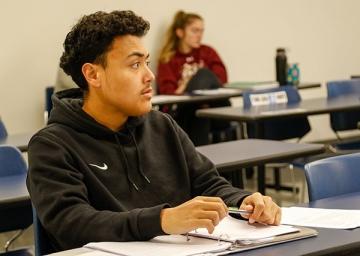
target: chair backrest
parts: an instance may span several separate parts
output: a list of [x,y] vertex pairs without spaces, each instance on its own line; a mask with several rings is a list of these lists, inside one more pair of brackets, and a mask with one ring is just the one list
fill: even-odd
[[0,117],[0,139],[2,139],[6,137],[7,137],[8,133],[7,135],[7,131],[4,124],[1,119]]
[[[327,83],[327,94],[329,99],[332,99],[344,96],[352,95],[356,95],[360,96],[360,79],[350,79],[352,80],[331,81]],[[360,111],[347,111],[345,112],[330,113],[330,119],[331,127],[335,132],[338,131],[357,129],[357,125],[360,120]]]
[[[264,137],[263,139],[282,140],[294,138],[301,138],[311,130],[309,122],[307,117],[288,117],[280,119],[264,121]],[[248,108],[253,107],[253,103],[251,99],[253,95],[260,94],[268,94],[270,95],[275,93],[282,92],[286,93],[287,98],[286,100],[286,104],[295,104],[301,101],[301,97],[297,90],[294,86],[283,86],[279,87],[262,90],[252,91],[244,91],[243,96],[244,108]],[[248,138],[254,138],[254,126],[248,123],[247,128]],[[273,104],[271,100],[268,104]]]
[[33,215],[33,226],[34,230],[35,250],[35,256],[47,255],[48,254],[53,253],[56,251],[53,247],[51,242],[38,217],[36,211],[34,207],[32,207]]
[[319,160],[305,165],[305,174],[308,187],[309,196],[309,200],[312,201],[328,197],[330,197],[348,193],[359,192],[360,190],[360,168],[359,170],[360,162],[360,153],[353,153],[355,154],[342,155]]
[[[21,229],[24,229],[28,227],[32,224],[32,218],[31,203],[29,198],[24,198],[15,202],[17,203],[14,204],[7,202],[3,205],[6,207],[1,207],[0,214],[0,232],[4,232]],[[2,145],[0,148],[0,180],[4,179],[5,182],[9,182],[9,177],[14,176],[12,179],[15,179],[25,183],[25,177],[27,170],[27,166],[22,156],[20,151],[15,147],[7,145]],[[18,188],[15,186],[14,190]],[[13,192],[16,194],[16,191]]]
[[20,151],[15,147],[7,145],[1,145],[0,148],[0,177],[17,175],[26,173],[27,171],[27,166],[25,161],[22,156]]

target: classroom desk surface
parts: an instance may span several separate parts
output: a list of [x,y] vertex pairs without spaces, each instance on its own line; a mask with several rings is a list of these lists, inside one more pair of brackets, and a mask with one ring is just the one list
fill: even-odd
[[[248,256],[265,256],[285,255],[289,256],[308,255],[316,256],[317,255],[360,255],[360,228],[349,230],[342,230],[319,228],[315,228],[319,233],[317,237],[291,242],[250,251],[244,254]],[[340,196],[323,199],[312,202],[308,204],[304,204],[299,206],[316,208],[343,209],[360,209],[360,192],[357,193],[347,194]],[[240,253],[235,255],[244,255]]]
[[205,109],[197,110],[197,116],[201,117],[239,121],[254,121],[270,119],[293,116],[303,116],[343,111],[360,109],[360,100],[359,96],[349,96],[347,97],[341,97],[334,99],[321,98],[311,99],[306,99],[296,104],[274,104],[263,106],[253,107],[246,109],[242,107],[228,107]]
[[263,138],[264,130],[263,121],[268,120],[280,119],[286,117],[305,116],[335,112],[355,110],[360,110],[360,100],[359,96],[348,96],[346,97],[341,97],[334,99],[321,98],[311,99],[307,99],[295,104],[272,104],[270,105],[253,107],[245,109],[242,107],[227,107],[217,108],[201,109],[196,111],[196,115],[199,117],[214,119],[219,119],[243,122],[255,123],[255,138]]
[[240,140],[209,145],[197,147],[198,151],[208,157],[215,165],[220,173],[238,170],[245,167],[249,167],[258,166],[258,191],[263,194],[265,194],[265,170],[263,166],[264,164],[284,161],[284,162],[296,159],[296,158],[318,154],[325,151],[324,145],[318,144],[312,144],[292,143],[279,141],[252,139],[248,139],[244,140]]
[[[232,83],[228,84],[225,88],[220,88],[221,92],[215,94],[211,93],[209,94],[205,91],[211,92],[211,90],[205,90],[202,95],[198,94],[198,95],[193,94],[189,95],[157,95],[153,96],[152,101],[152,105],[157,106],[171,104],[185,104],[206,102],[220,100],[228,99],[232,97],[242,96],[242,91],[251,89],[255,90],[264,88],[264,84],[261,83],[259,84],[249,82],[249,83],[243,82],[245,83]],[[298,89],[306,89],[319,87],[322,85],[319,83],[302,83],[297,86]],[[273,87],[277,86],[273,84],[269,85]]]
[[183,104],[198,103],[214,101],[228,99],[232,97],[237,97],[242,95],[242,90],[238,89],[228,89],[222,88],[222,93],[214,94],[211,93],[202,95],[197,95],[193,94],[189,95],[156,95],[152,97],[152,104],[155,106],[165,105],[172,104]]
[[2,139],[0,139],[0,145],[9,145],[17,147],[20,151],[25,152],[27,151],[28,145],[29,142],[31,138],[35,133],[36,132],[31,132],[27,133],[21,133],[12,135],[8,135],[8,136]]
[[292,160],[296,158],[321,153],[325,150],[324,145],[320,144],[314,144],[292,143],[280,141],[253,139],[243,139],[245,140],[240,140],[220,143],[196,147],[199,152],[208,157],[215,165],[220,172],[230,171],[236,169],[244,167],[250,167],[264,164],[274,162]]
[[[257,82],[247,81],[249,82],[244,81],[240,81],[238,82],[231,82],[227,84],[223,85],[227,88],[236,88],[244,90],[255,89],[265,89],[273,87],[277,87],[279,86],[277,82],[275,81],[261,81]],[[321,87],[321,83],[311,82],[302,82],[299,84],[294,86],[298,89],[298,90],[316,88]]]
[[[349,230],[326,229],[322,228],[315,228],[319,233],[317,237],[314,237],[270,246],[243,252],[230,254],[236,256],[240,256],[244,255],[249,256],[283,256],[281,255],[292,256],[309,255],[314,256],[337,255],[360,255],[360,228]],[[354,193],[331,198],[323,199],[307,204],[300,205],[305,207],[330,208],[353,209],[360,209],[360,193]],[[55,256],[67,256],[82,255],[90,251],[89,249],[81,248],[77,249],[51,254]]]

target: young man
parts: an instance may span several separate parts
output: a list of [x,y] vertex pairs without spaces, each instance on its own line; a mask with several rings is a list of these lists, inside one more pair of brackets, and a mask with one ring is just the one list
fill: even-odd
[[188,137],[168,115],[151,110],[152,83],[154,76],[148,67],[149,55],[141,40],[149,28],[149,23],[130,11],[115,11],[110,13],[99,12],[83,17],[73,28],[66,38],[60,65],[72,78],[80,88],[67,90],[57,93],[53,99],[54,107],[51,113],[48,126],[37,133],[29,144],[29,171],[27,183],[33,204],[41,222],[53,243],[55,250],[62,250],[81,246],[92,241],[121,241],[144,240],[163,234],[181,234],[204,226],[211,233],[221,219],[227,215],[227,205],[255,211],[248,217],[250,222],[258,221],[269,224],[280,224],[280,208],[268,198],[257,193],[251,195],[232,186],[218,174],[213,164],[205,157],[197,152]]

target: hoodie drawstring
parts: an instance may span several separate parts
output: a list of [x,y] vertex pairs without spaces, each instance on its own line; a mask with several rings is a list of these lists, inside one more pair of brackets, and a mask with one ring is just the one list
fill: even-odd
[[134,135],[132,132],[133,131],[128,130],[132,138],[135,145],[137,156],[137,158],[139,170],[144,179],[150,184],[151,182],[150,180],[146,175],[143,170],[141,162],[141,157],[139,148]]
[[[132,179],[129,172],[129,166],[128,161],[126,155],[117,135],[115,135],[116,142],[119,144],[122,157],[125,164],[125,170],[129,183],[138,191],[139,191],[139,187]],[[134,143],[136,151],[138,168],[141,175],[149,184],[151,183],[150,179],[146,176],[143,170],[141,162],[141,158],[140,151],[133,133],[128,129],[129,132]]]
[[125,164],[125,170],[127,177],[129,183],[132,184],[133,187],[138,191],[139,191],[139,189],[135,182],[134,182],[130,176],[129,171],[129,167],[126,155],[117,135],[115,135],[115,138],[120,148],[121,155]]

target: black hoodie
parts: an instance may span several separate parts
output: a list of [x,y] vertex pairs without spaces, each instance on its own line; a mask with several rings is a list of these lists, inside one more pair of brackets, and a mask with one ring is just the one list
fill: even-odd
[[224,179],[219,176],[213,164],[205,157],[196,151],[188,137],[170,116],[157,111],[152,111],[141,117],[130,117],[121,131],[115,132],[100,124],[82,110],[82,93],[78,88],[60,92],[53,96],[53,109],[51,113],[48,126],[37,133],[30,141],[28,154],[29,160],[29,170],[27,184],[33,204],[37,211],[39,219],[48,233],[56,249],[61,250],[82,246],[88,242],[101,241],[119,241],[146,240],[163,233],[160,223],[160,212],[165,207],[174,207],[198,195],[209,196],[219,196],[230,206],[238,205],[247,193],[233,187]]

